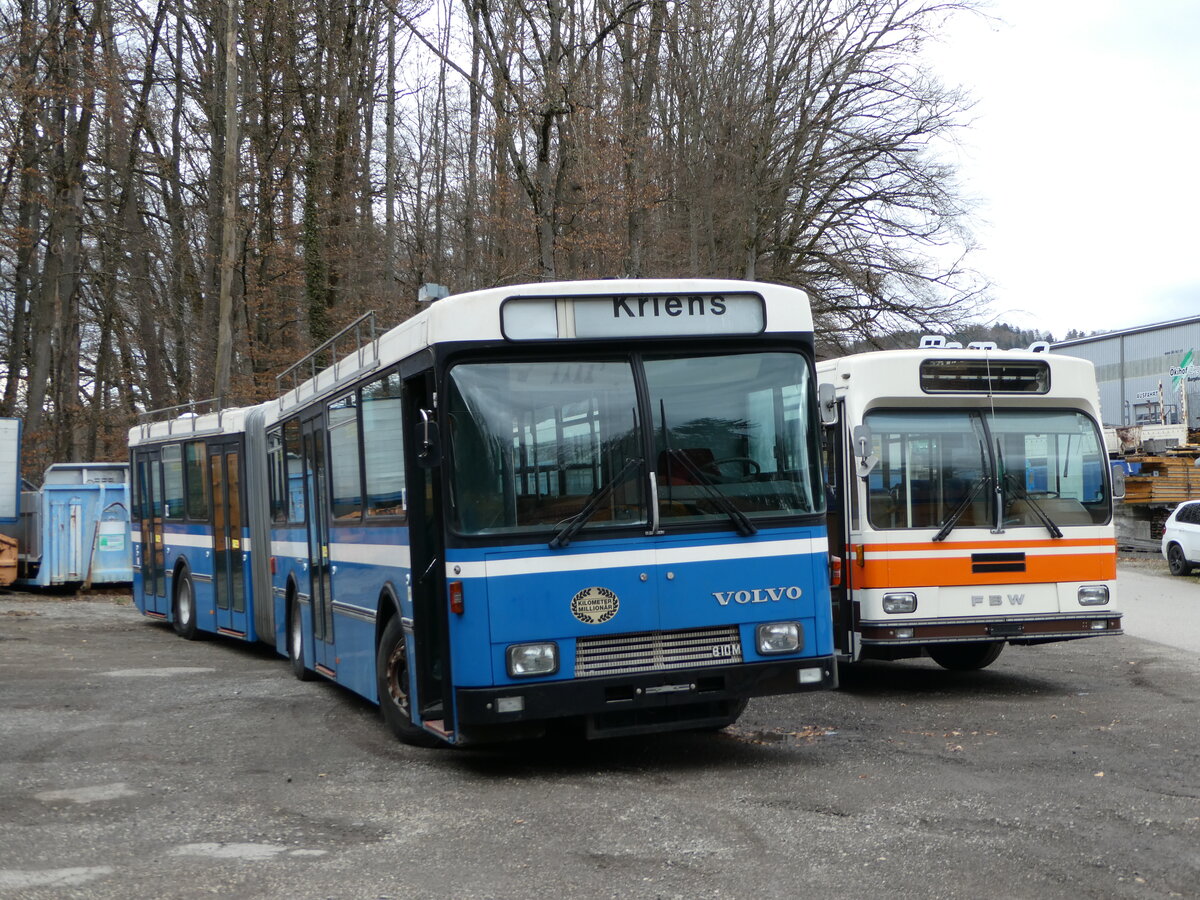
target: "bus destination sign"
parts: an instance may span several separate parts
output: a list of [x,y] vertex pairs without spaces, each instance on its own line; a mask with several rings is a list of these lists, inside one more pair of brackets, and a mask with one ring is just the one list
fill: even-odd
[[559,298],[541,297],[515,298],[505,303],[501,312],[504,335],[513,340],[584,339],[759,334],[765,327],[764,305],[761,296],[751,293],[709,293],[705,294],[656,294]]

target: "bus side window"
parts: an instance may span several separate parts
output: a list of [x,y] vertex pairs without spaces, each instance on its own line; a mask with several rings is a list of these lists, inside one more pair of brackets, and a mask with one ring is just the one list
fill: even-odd
[[281,525],[286,523],[288,510],[287,501],[288,497],[282,429],[276,427],[267,434],[267,444],[270,515],[272,523]]
[[203,521],[208,519],[208,489],[205,474],[205,444],[201,441],[191,441],[184,446],[187,495],[187,515],[190,520]]
[[405,516],[406,510],[403,421],[401,411],[401,380],[398,373],[393,373],[363,386],[361,397],[363,464],[365,479],[365,512],[368,517]]
[[328,407],[329,462],[333,520],[343,522],[361,520],[363,507],[359,439],[359,427],[357,394],[349,394],[330,403]]
[[165,518],[169,520],[182,520],[185,512],[182,449],[179,444],[163,445],[161,457],[162,459],[164,486]]
[[296,418],[285,423],[283,432],[284,442],[284,461],[285,467],[287,522],[294,524],[302,524],[305,520],[304,485],[304,473],[303,469],[300,424]]

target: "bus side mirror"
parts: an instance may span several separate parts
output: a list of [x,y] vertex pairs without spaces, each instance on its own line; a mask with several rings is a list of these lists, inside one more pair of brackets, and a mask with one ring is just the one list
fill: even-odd
[[838,422],[838,412],[836,404],[835,389],[833,384],[826,382],[818,384],[818,398],[821,424],[830,427]]
[[438,428],[431,411],[424,409],[419,409],[421,421],[417,423],[416,429],[417,465],[423,468],[435,468],[441,464],[440,438]]
[[853,429],[853,452],[857,462],[856,471],[859,478],[867,478],[879,461],[878,457],[871,451],[872,437],[869,425],[859,425]]
[[[1126,492],[1126,482],[1125,482],[1127,470],[1124,464],[1120,463],[1112,463],[1110,467],[1111,475],[1113,500],[1115,501],[1124,499]],[[1196,464],[1200,465],[1200,459],[1198,459]]]

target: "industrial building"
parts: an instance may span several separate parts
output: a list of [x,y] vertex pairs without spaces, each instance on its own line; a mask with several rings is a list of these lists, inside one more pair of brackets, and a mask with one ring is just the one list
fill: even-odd
[[1186,318],[1055,343],[1053,351],[1090,360],[1095,365],[1104,425],[1117,427],[1152,424],[1186,425],[1188,430],[1200,430],[1200,315]]

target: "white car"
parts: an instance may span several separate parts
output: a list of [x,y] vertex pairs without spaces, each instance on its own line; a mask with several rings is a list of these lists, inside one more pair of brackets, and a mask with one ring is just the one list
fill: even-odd
[[1194,566],[1200,566],[1200,501],[1188,501],[1178,505],[1166,521],[1161,545],[1163,554],[1169,565],[1170,572],[1174,575],[1187,575]]

